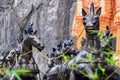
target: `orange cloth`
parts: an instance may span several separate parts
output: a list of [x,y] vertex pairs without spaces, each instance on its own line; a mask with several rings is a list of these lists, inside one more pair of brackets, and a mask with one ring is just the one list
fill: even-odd
[[102,7],[102,11],[100,17],[100,31],[101,29],[104,33],[106,29],[106,26],[110,26],[109,27],[111,31],[111,34],[112,32],[115,36],[117,34],[117,42],[116,49],[117,51],[120,50],[120,47],[117,45],[120,45],[120,37],[119,39],[118,35],[120,35],[120,29],[119,31],[120,21],[120,0],[76,0],[76,9],[73,23],[72,30],[72,34],[71,32],[72,37],[76,37],[76,45],[79,50],[81,46],[81,41],[82,37],[86,37],[85,31],[83,31],[82,35],[79,37],[80,34],[84,28],[82,20],[82,7],[87,13],[89,10],[90,4],[93,2],[94,3],[95,11],[100,7]]

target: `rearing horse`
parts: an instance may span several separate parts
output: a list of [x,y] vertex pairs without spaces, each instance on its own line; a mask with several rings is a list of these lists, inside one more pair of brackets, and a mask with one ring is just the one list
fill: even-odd
[[[32,53],[32,47],[34,47],[38,49],[40,51],[42,51],[44,49],[44,45],[42,45],[40,41],[35,35],[37,33],[37,29],[36,31],[33,31],[32,26],[33,25],[29,26],[27,30],[25,30],[25,37],[21,44],[19,44],[18,48],[20,48],[20,54],[18,58],[18,63],[16,63],[15,68],[18,69],[29,69],[31,71],[38,71],[36,72],[37,74],[39,70],[38,69],[36,64],[35,63]],[[10,78],[13,80],[15,79],[14,73],[13,76]],[[21,78],[24,80],[29,80],[27,79],[24,77]],[[28,79],[30,80],[32,79]]]

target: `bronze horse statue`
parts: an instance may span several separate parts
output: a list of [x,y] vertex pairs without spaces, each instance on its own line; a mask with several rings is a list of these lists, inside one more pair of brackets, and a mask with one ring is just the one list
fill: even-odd
[[[32,26],[33,25],[29,26],[27,30],[25,30],[25,36],[23,42],[22,40],[22,44],[21,42],[16,49],[19,53],[18,60],[17,62],[12,69],[27,69],[31,71],[32,75],[34,75],[34,76],[30,78],[29,74],[28,76],[21,76],[20,74],[20,77],[24,80],[36,80],[36,76],[35,78],[36,73],[39,73],[39,70],[35,62],[32,53],[33,55],[32,51],[32,47],[34,47],[38,49],[40,51],[42,51],[44,49],[44,45],[42,44],[41,43],[39,39],[40,38],[38,38],[35,36],[37,32],[37,30],[35,31],[33,31]],[[14,74],[13,74],[10,79],[15,80],[17,80]],[[13,57],[11,56],[7,57],[9,58]],[[14,55],[12,54],[14,53],[10,54],[8,55]]]
[[84,26],[86,33],[87,44],[87,48],[89,48],[93,50],[94,52],[95,49],[99,50],[100,48],[100,41],[98,37],[98,33],[93,32],[95,31],[99,31],[99,26],[100,24],[99,17],[101,13],[101,7],[96,11],[96,15],[94,12],[94,5],[92,2],[89,13],[87,14],[84,9],[82,9],[83,21]]
[[[105,75],[103,75],[101,71],[98,67],[100,66],[104,68],[105,69],[105,73],[108,75],[112,74],[114,71],[115,67],[114,67],[110,65],[106,62],[105,61],[104,62],[105,58],[109,58],[113,55],[109,54],[109,56],[103,55],[102,51],[104,51],[108,52],[110,51],[108,50],[113,51],[115,50],[111,47],[110,47],[112,42],[110,38],[112,35],[110,33],[110,29],[109,29],[107,25],[106,27],[106,31],[105,35],[101,36],[104,38],[102,39],[100,39],[100,36],[98,32],[99,32],[99,27],[100,23],[99,21],[99,17],[101,13],[101,6],[96,12],[95,14],[94,11],[94,4],[92,3],[90,7],[90,10],[88,14],[86,13],[84,9],[82,9],[83,21],[84,26],[86,33],[86,40],[84,40],[84,43],[82,48],[83,52],[84,50],[86,51],[85,54],[82,55],[86,56],[83,58],[88,57],[89,57],[88,54],[91,53],[92,53],[93,57],[93,60],[96,60],[96,63],[94,63],[94,67],[97,68],[98,68],[97,73],[98,74],[100,75],[97,77],[100,77],[98,78],[103,77],[102,80],[105,79]],[[95,80],[95,79],[93,76],[92,79],[89,75],[88,78],[84,76],[82,78],[82,75],[80,75],[80,72],[76,71],[73,70],[70,75],[70,80],[79,80],[79,79],[83,80],[90,79]],[[116,75],[111,76],[110,80],[120,80],[117,76],[119,75],[117,74],[118,75],[114,74]],[[93,67],[92,69],[91,65],[88,70],[90,70],[94,72],[95,71]],[[84,66],[83,68],[86,72],[88,74],[86,70],[87,68],[85,70]],[[107,42],[106,43],[106,44],[103,43]]]
[[9,53],[9,51],[5,50],[3,50],[0,54],[0,66],[1,70],[4,70],[2,71],[4,72],[0,73],[0,77],[3,77],[5,72],[5,69],[6,71],[8,64],[7,66],[7,61],[6,57]]
[[[62,56],[64,53],[64,56],[68,56],[70,60],[71,59],[75,56],[76,56],[78,52],[75,48],[71,47],[73,44],[73,40],[71,37],[70,39],[66,39],[59,43],[55,49],[54,47],[51,53],[50,52],[50,57],[54,58],[60,56]],[[70,74],[69,70],[64,71],[66,72],[58,73],[56,74],[46,78],[45,76],[44,79],[45,80],[53,80],[51,79],[60,80],[65,80],[69,78],[69,72]],[[56,66],[64,63],[64,58],[62,57],[59,58],[51,61],[48,61],[48,66],[50,69],[55,67]]]
[[[90,48],[93,47],[91,48],[97,47],[98,50],[100,48],[100,44],[92,44],[92,45],[89,43],[99,43],[94,39],[97,39],[97,34],[91,34],[91,32],[89,31],[94,30],[99,30],[99,18],[101,10],[101,8],[98,9],[95,15],[94,12],[94,4],[92,3],[90,8],[90,12],[88,15],[84,10],[84,9],[82,10],[83,18],[83,23],[85,27],[86,33],[87,35],[86,36],[88,40],[85,41],[85,45],[83,45],[83,47],[79,53],[72,59],[67,63],[64,64],[64,63],[60,65],[58,65],[52,68],[47,72],[47,76],[51,76],[53,74],[59,73],[64,71],[69,70],[73,63],[79,63],[77,62],[81,61],[81,59],[86,58],[87,52],[88,51],[84,50],[90,46]],[[89,74],[93,74],[93,72],[89,64],[85,63],[81,63],[83,64],[78,64],[79,68],[80,69],[86,70],[84,71]],[[71,70],[70,76],[70,80],[78,80],[82,78],[78,78],[77,79],[76,74],[74,70],[72,72]],[[90,76],[91,79],[94,79],[92,78],[94,77]],[[92,39],[89,39],[90,38]]]
[[[74,68],[77,69],[78,69],[78,71],[77,71],[73,69],[70,73],[70,80],[88,80],[90,79],[95,80],[95,78],[91,75],[93,75],[95,70],[93,69],[89,63],[83,62],[82,63],[82,59],[84,59],[88,57],[89,53],[92,53],[93,54],[93,58],[95,61],[95,59],[99,60],[100,58],[100,54],[102,54],[98,51],[102,50],[106,50],[104,49],[106,48],[108,44],[104,45],[103,46],[101,39],[100,41],[98,33],[99,31],[99,17],[101,13],[101,8],[98,9],[95,15],[94,10],[94,4],[92,3],[90,7],[90,10],[88,14],[86,13],[84,9],[82,9],[83,20],[84,28],[85,26],[86,36],[86,40],[85,38],[82,42],[81,40],[82,44],[82,47],[79,53],[72,59],[66,63],[60,64],[62,65],[57,65],[50,69],[46,74],[47,77],[51,76],[55,74],[64,72],[65,71],[70,69],[71,65],[75,63],[76,64],[78,65]],[[108,38],[110,31],[109,33],[109,29],[107,28],[105,37],[107,37],[107,39],[104,38],[103,41],[109,39],[109,36]],[[79,70],[84,70],[84,72],[88,74],[90,76],[86,77],[84,75],[79,72]],[[44,80],[48,80],[50,79],[46,79]],[[95,66],[98,67],[98,65]],[[114,69],[112,68],[111,68],[112,70]],[[108,70],[107,68],[106,70]],[[51,78],[50,80],[52,80]]]
[[[89,12],[88,15],[84,9],[82,9],[83,21],[84,26],[86,33],[86,39],[83,46],[81,52],[83,52],[79,54],[81,55],[75,58],[85,58],[88,57],[89,53],[86,51],[88,50],[96,52],[98,55],[98,52],[97,52],[100,48],[100,41],[98,37],[98,33],[94,33],[93,31],[98,31],[99,29],[99,23],[100,25],[99,21],[99,17],[101,13],[101,8],[99,8],[96,12],[95,14],[94,9],[94,5],[95,4],[91,3]],[[79,71],[72,70],[70,74],[70,80],[76,80],[83,79],[81,80],[88,79],[94,79],[93,77],[89,76],[88,78],[81,75],[80,75]],[[80,69],[83,69],[87,74],[91,74],[91,75],[93,74],[93,70],[92,69],[88,63],[84,63],[83,65],[80,63],[81,66],[85,66]],[[98,59],[99,57],[95,55],[95,59],[97,57]],[[78,60],[79,63],[79,59]],[[85,67],[86,66],[88,67]]]

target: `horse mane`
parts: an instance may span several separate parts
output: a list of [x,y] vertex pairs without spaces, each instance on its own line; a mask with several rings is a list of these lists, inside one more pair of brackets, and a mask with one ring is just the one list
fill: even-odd
[[29,23],[27,27],[27,28],[26,32],[31,35],[33,34],[33,23]]

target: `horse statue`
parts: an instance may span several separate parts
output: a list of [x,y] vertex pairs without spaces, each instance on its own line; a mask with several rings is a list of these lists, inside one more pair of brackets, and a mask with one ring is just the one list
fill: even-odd
[[86,39],[87,43],[86,48],[89,48],[93,50],[94,51],[98,51],[100,48],[100,41],[98,35],[98,33],[93,32],[95,31],[99,31],[99,27],[100,23],[99,21],[99,17],[101,13],[101,8],[98,9],[95,15],[94,10],[94,5],[92,2],[89,13],[87,14],[84,9],[82,9],[83,21],[84,26],[86,33],[86,37],[87,41]]
[[[9,54],[7,57],[7,59],[12,59],[14,55],[15,58],[16,53],[17,51],[17,61],[13,67],[11,68],[14,69],[26,69],[31,71],[29,72],[31,72],[33,76],[31,78],[30,75],[24,76],[21,74],[20,73],[20,77],[24,80],[36,80],[36,79],[35,75],[40,72],[39,71],[39,70],[36,64],[32,54],[33,54],[32,51],[32,47],[34,47],[38,49],[40,51],[42,51],[44,49],[44,45],[42,44],[41,43],[39,39],[40,38],[38,38],[35,36],[37,32],[37,30],[35,31],[33,31],[32,26],[34,24],[30,24],[32,25],[28,26],[27,30],[25,30],[25,36],[23,42],[22,40],[22,44],[21,42],[14,51],[10,53]],[[16,80],[16,78],[14,74],[13,74],[10,79],[12,80]]]
[[[105,79],[106,76],[104,75],[103,74],[99,68],[99,66],[103,67],[105,69],[105,73],[108,75],[112,74],[114,71],[115,67],[110,65],[106,62],[105,61],[106,58],[112,58],[110,57],[114,54],[110,54],[108,55],[101,53],[105,51],[106,52],[112,52],[116,51],[112,48],[112,40],[114,39],[111,39],[112,34],[110,34],[110,29],[109,29],[107,25],[106,27],[106,31],[105,35],[103,32],[103,35],[100,35],[99,26],[100,22],[99,21],[99,17],[101,13],[101,8],[99,8],[96,12],[95,14],[94,11],[94,4],[92,3],[90,7],[90,10],[88,14],[86,13],[84,9],[82,9],[83,21],[84,26],[86,33],[86,39],[82,42],[84,42],[82,49],[83,52],[84,50],[84,54],[83,55],[81,54],[83,53],[79,54],[85,57],[83,58],[90,57],[88,56],[90,52],[91,54],[92,52],[93,57],[92,60],[95,60],[94,67],[97,68],[98,68],[97,73],[98,74],[100,75],[98,76],[99,78],[102,77],[101,79],[103,79],[101,80]],[[79,73],[81,72],[79,72],[74,70],[74,71],[71,72],[70,76],[70,80],[77,80],[82,79],[82,74],[81,76]],[[110,77],[111,80],[113,79],[114,80],[119,80],[119,78],[117,76],[120,74],[115,74],[111,76]],[[85,70],[85,66],[83,69],[87,72],[85,73],[89,74],[87,71],[91,70],[92,72],[96,70],[95,69],[88,65],[89,67],[89,69],[86,68]],[[94,80],[95,78],[88,76],[89,79],[93,79]],[[86,78],[87,77],[83,76],[84,78],[83,79],[84,80],[85,77],[86,80]],[[78,64],[80,60],[78,58],[78,62]],[[102,36],[102,40],[101,38]],[[81,57],[77,57],[79,58]],[[79,78],[78,76],[79,75]]]
[[[75,56],[76,56],[78,52],[74,47],[70,47],[73,45],[73,40],[71,37],[70,39],[66,39],[61,42],[57,45],[57,47],[52,49],[52,52],[51,52],[49,57],[53,58],[57,57],[59,57],[59,58],[51,61],[47,61],[49,62],[47,63],[49,68],[52,69],[50,68],[55,68],[53,67],[64,63],[64,59],[63,56],[69,57],[67,58],[71,59]],[[65,80],[69,78],[68,75],[69,75],[69,71],[65,71],[65,72],[55,74],[55,75],[50,76],[48,80],[55,79],[56,80],[60,80],[58,79],[62,80],[61,79]],[[60,57],[58,56],[62,56],[63,57]]]
[[[83,23],[85,25],[85,29],[87,34],[86,37],[88,38],[89,37],[90,38],[89,36],[92,36],[90,41],[86,40],[86,42],[82,44],[86,44],[82,46],[84,46],[84,47],[75,57],[66,63],[64,63],[60,65],[58,65],[52,68],[47,72],[47,76],[51,76],[53,74],[62,72],[66,70],[69,70],[73,63],[78,63],[78,61],[79,61],[84,58],[85,58],[87,54],[86,55],[87,51],[85,49],[89,46],[93,47],[96,46],[97,46],[98,49],[100,46],[94,44],[94,46],[93,46],[88,43],[94,39],[94,41],[95,41],[97,34],[91,35],[92,34],[88,31],[91,30],[99,30],[99,17],[101,9],[100,7],[95,15],[94,12],[93,14],[94,10],[93,7],[94,9],[94,4],[91,4],[90,11],[90,12],[88,15],[83,9],[82,12],[84,17],[83,20],[84,20]],[[81,64],[79,64],[79,69],[82,69],[86,71],[86,73],[91,74],[92,76],[93,72],[89,64],[83,63]],[[74,69],[72,72],[71,70],[70,76],[70,80],[77,80],[74,74],[75,74]],[[94,77],[90,76],[91,79],[94,79],[92,78]]]
[[[57,45],[57,48],[53,48],[52,52],[50,53],[50,57],[57,57],[62,55],[64,54],[62,53],[66,53],[64,55],[66,56],[70,56],[71,58],[75,56],[77,53],[78,52],[75,48],[71,47],[73,44],[73,40],[71,37],[70,39],[66,40],[68,39],[63,40],[62,42]],[[63,58],[62,57],[57,60],[55,60],[53,61],[57,64],[55,65],[60,64],[63,62]],[[69,50],[68,51],[68,49],[69,49]]]
[[[48,77],[57,73],[61,73],[67,70],[70,70],[70,68],[72,65],[73,64],[77,64],[77,66],[72,70],[71,70],[70,74],[70,78],[68,79],[73,80],[80,80],[78,79],[86,80],[90,79],[94,80],[96,79],[93,75],[95,70],[94,69],[89,63],[90,62],[86,63],[88,62],[83,62],[84,59],[88,57],[89,57],[89,53],[92,53],[93,57],[92,59],[96,61],[99,61],[93,64],[95,64],[95,67],[98,67],[99,62],[101,60],[101,54],[103,54],[99,51],[101,50],[108,51],[106,48],[112,49],[107,46],[111,43],[103,44],[103,43],[107,41],[110,42],[109,40],[110,36],[110,31],[108,27],[106,27],[106,34],[104,35],[102,40],[100,39],[99,32],[99,17],[101,13],[101,8],[99,8],[96,12],[95,14],[94,11],[94,4],[92,3],[90,7],[90,10],[88,14],[86,13],[84,9],[82,9],[83,20],[84,28],[85,26],[86,35],[86,39],[82,39],[81,44],[82,42],[82,47],[78,54],[72,59],[66,63],[60,64],[62,65],[57,65],[52,68],[46,73],[46,77]],[[109,66],[106,63],[105,66],[102,66],[106,69],[106,73],[109,74],[112,72],[114,72],[114,71],[113,67]],[[90,76],[85,77],[84,75],[79,72],[80,69],[81,72],[81,70],[88,74]],[[114,78],[114,75],[113,78],[114,79],[118,79],[118,77],[116,78]],[[100,72],[101,73],[99,69],[98,72]],[[50,79],[46,79],[44,80],[48,80]],[[108,69],[106,68],[111,67]],[[76,71],[77,69],[78,71]],[[110,70],[110,73],[109,72]]]
[[1,71],[2,71],[4,72],[0,73],[0,77],[4,76],[5,70],[6,70],[8,65],[7,64],[7,59],[6,58],[9,53],[9,51],[5,50],[3,50],[0,54],[0,67]]

